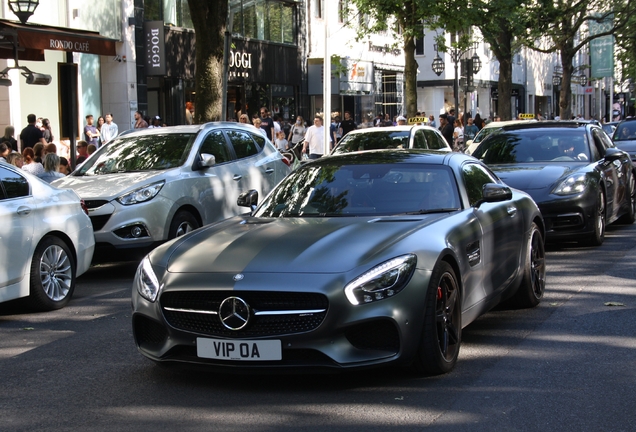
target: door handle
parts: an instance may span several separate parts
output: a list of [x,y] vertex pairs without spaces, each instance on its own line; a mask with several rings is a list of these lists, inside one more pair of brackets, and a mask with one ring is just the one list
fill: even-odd
[[233,180],[238,181],[242,179],[242,175],[236,174],[233,176]]
[[31,208],[23,206],[20,206],[17,211],[18,214],[22,216],[27,215],[29,215],[31,211]]
[[513,206],[508,206],[507,209],[507,213],[511,216],[515,216],[517,213],[517,208]]
[[270,174],[274,172],[274,169],[273,168],[269,168],[265,170],[265,172],[266,174]]

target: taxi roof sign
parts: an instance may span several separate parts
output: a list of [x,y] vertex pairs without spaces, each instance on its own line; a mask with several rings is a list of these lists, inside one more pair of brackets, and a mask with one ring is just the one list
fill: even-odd
[[428,118],[426,117],[412,117],[408,119],[408,124],[426,123],[428,122]]
[[535,114],[529,113],[521,113],[520,115],[519,113],[519,118],[522,119],[527,119],[525,120],[533,119],[535,118]]

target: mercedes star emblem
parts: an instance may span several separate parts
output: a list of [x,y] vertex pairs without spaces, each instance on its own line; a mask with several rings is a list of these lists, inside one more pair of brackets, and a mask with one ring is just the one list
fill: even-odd
[[220,305],[218,314],[223,325],[230,330],[239,330],[245,327],[248,323],[251,314],[249,305],[242,299],[238,297],[228,297]]
[[244,279],[244,275],[242,274],[237,274],[233,277],[234,281],[239,281]]

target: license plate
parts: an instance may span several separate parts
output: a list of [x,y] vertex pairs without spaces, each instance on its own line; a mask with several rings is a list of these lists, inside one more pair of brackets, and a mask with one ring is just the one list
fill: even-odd
[[274,361],[282,359],[281,340],[230,340],[203,338],[197,338],[197,357],[223,360],[256,361]]

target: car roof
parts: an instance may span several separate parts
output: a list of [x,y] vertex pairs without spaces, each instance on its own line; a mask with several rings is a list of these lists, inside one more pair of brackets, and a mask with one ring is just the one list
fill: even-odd
[[530,123],[537,123],[537,120],[533,119],[529,119],[531,120],[518,120],[498,121],[494,121],[486,124],[483,128],[487,129],[492,128],[501,127],[509,125],[521,124]]
[[586,121],[579,121],[575,120],[569,121],[556,121],[550,120],[548,121],[534,122],[530,122],[525,124],[521,123],[504,126],[501,128],[505,131],[525,129],[533,129],[556,128],[575,128],[584,127],[588,125],[595,126],[599,126]]
[[305,164],[318,165],[328,165],[332,163],[339,165],[350,164],[389,163],[420,163],[444,165],[448,165],[451,158],[468,159],[476,161],[473,157],[461,153],[453,152],[441,152],[433,150],[417,149],[380,149],[378,150],[371,150],[338,154],[308,162]]
[[367,133],[380,132],[396,132],[404,131],[408,132],[414,129],[426,129],[437,130],[431,126],[423,125],[401,125],[399,126],[377,127],[373,127],[361,129],[357,129],[350,132],[346,135],[353,134]]
[[230,127],[242,129],[253,132],[257,131],[253,125],[247,125],[235,122],[209,122],[204,124],[194,125],[185,125],[169,126],[157,128],[152,128],[136,129],[120,134],[120,136],[130,137],[140,135],[148,135],[172,133],[189,133],[193,134],[197,133],[201,130],[219,127]]

